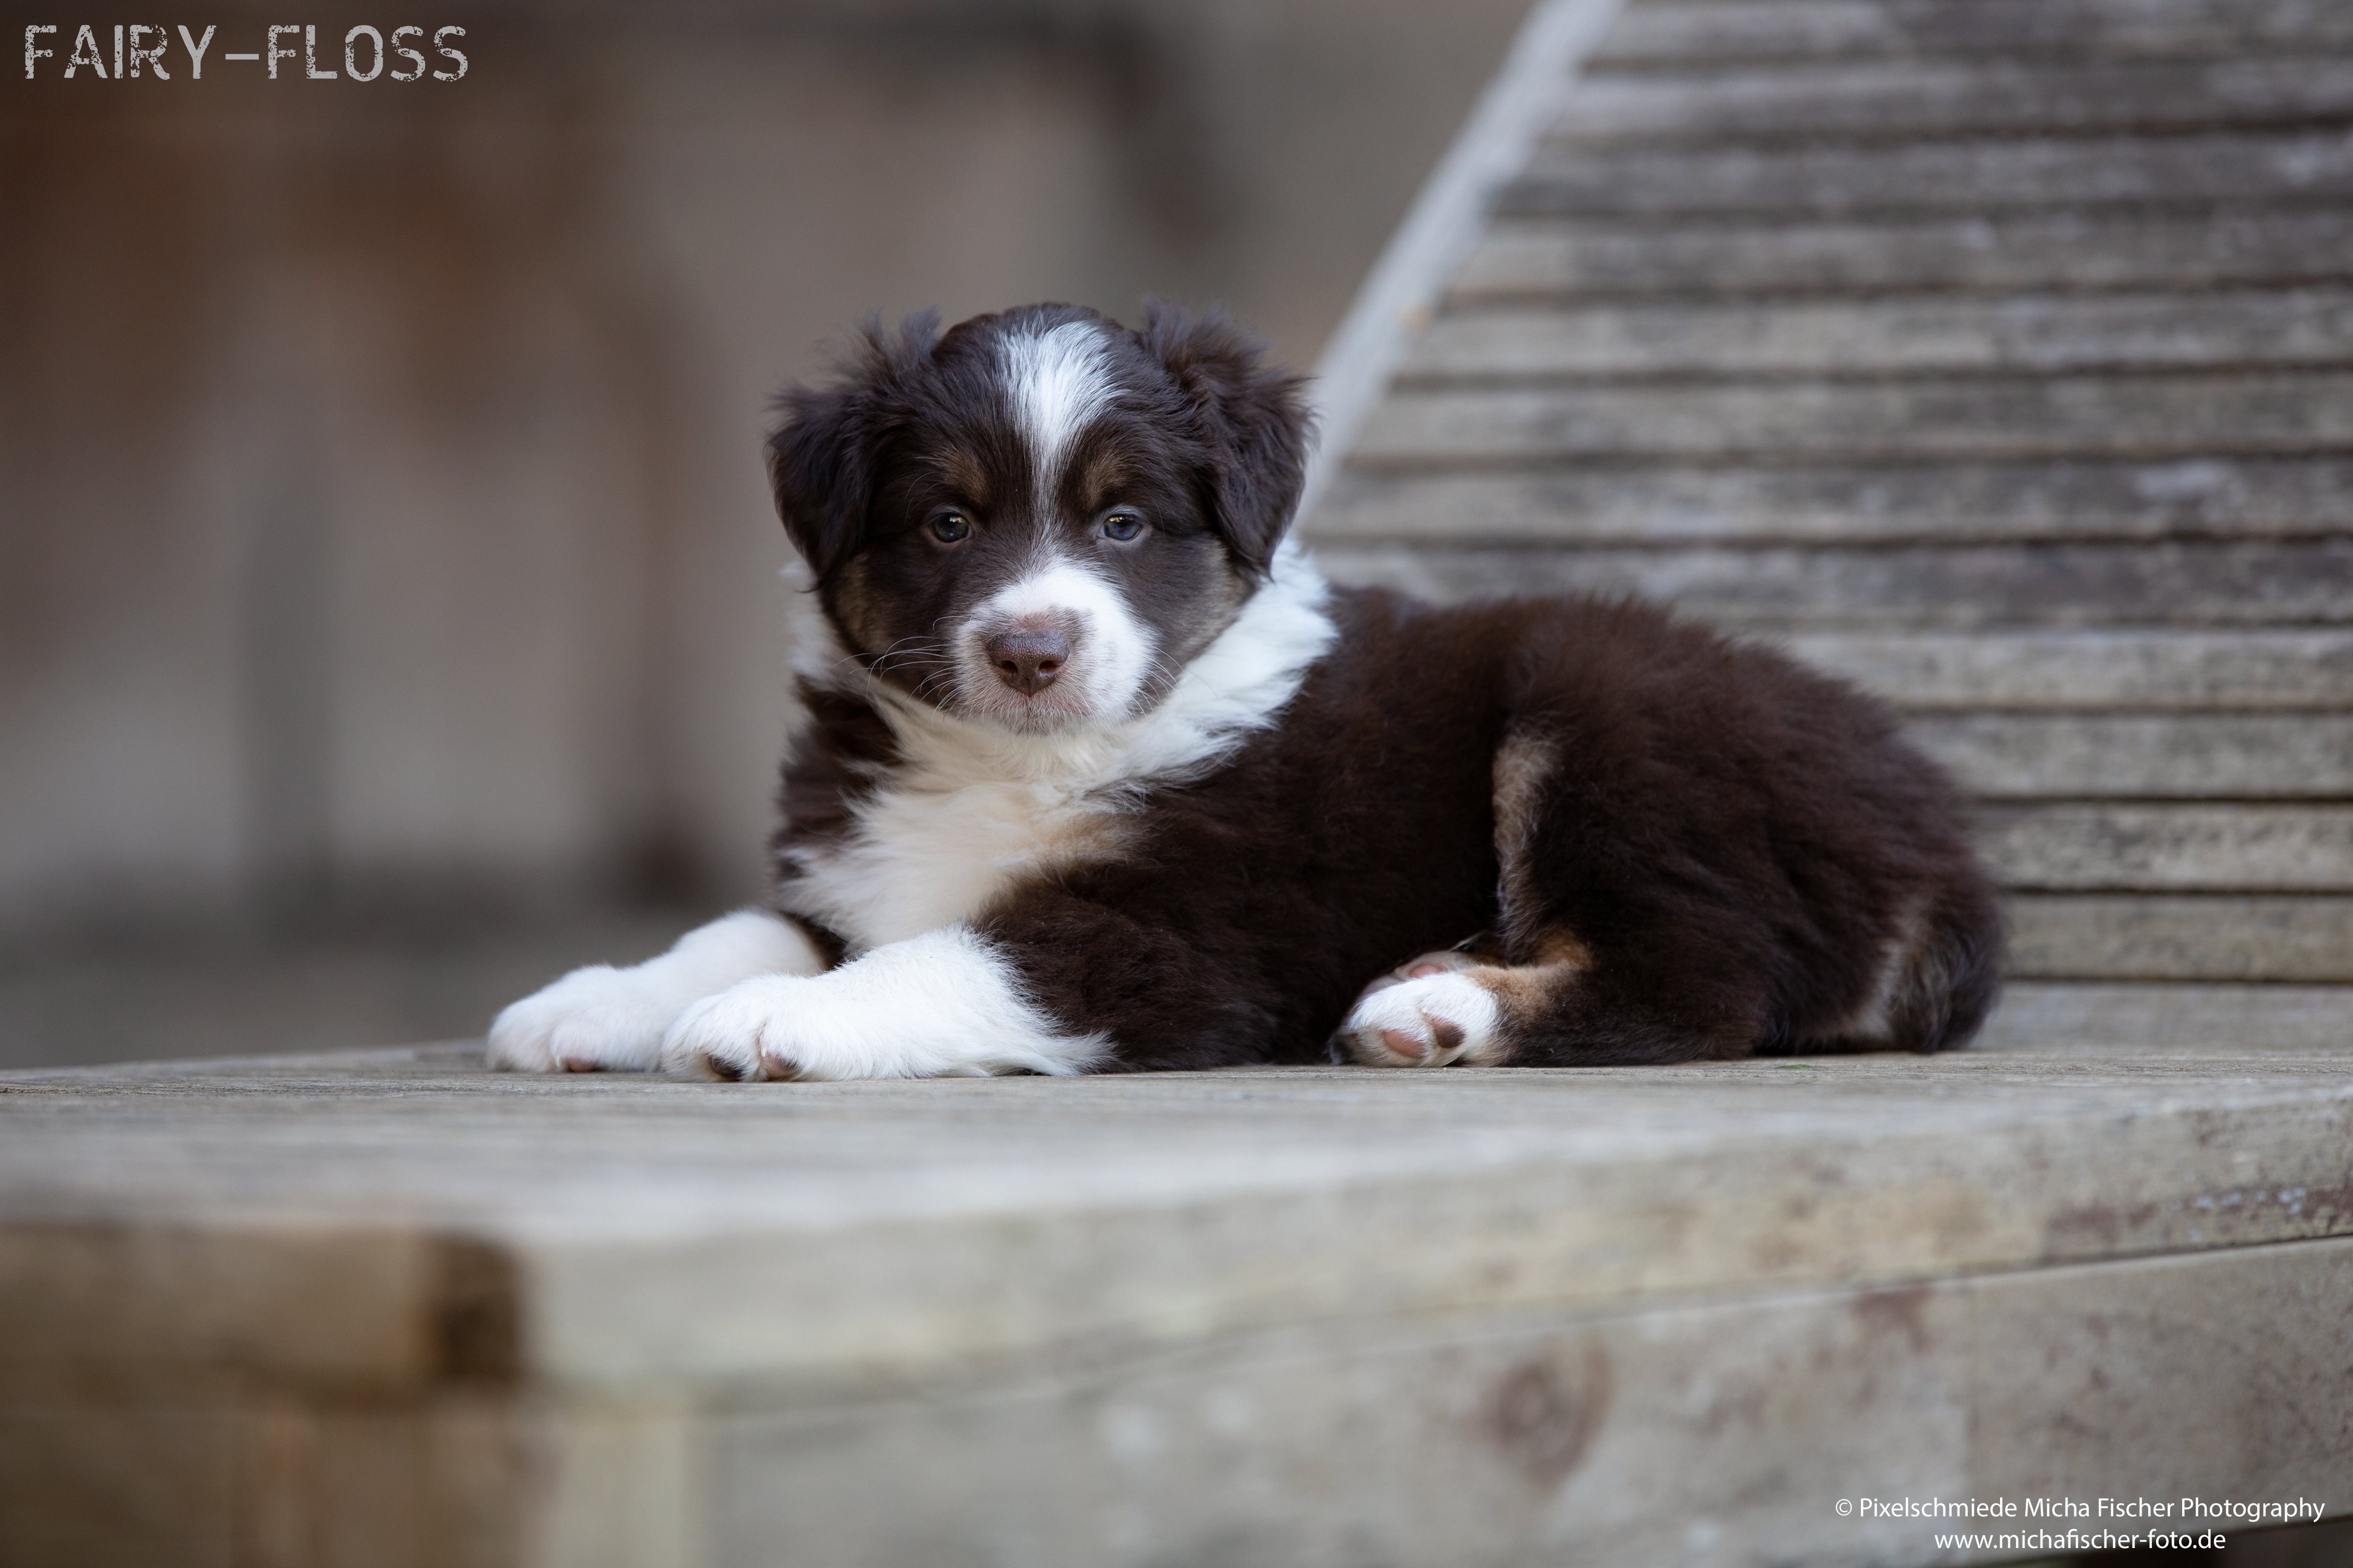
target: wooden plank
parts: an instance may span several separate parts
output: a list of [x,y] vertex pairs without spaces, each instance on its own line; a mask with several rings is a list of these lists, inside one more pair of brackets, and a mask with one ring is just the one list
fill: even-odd
[[1317,557],[1336,580],[1388,586],[1441,600],[1549,592],[1638,595],[1723,622],[1926,627],[2048,624],[2084,626],[2143,624],[2155,614],[2179,625],[2353,622],[2353,537],[2311,542],[2246,544],[1927,546],[1829,552],[1778,547],[1740,550],[1698,547],[1558,549],[1496,547],[1324,546]]
[[2184,458],[2338,452],[2353,449],[2353,374],[2314,371],[2237,374],[2147,374],[2136,377],[1961,377],[1872,384],[1801,382],[1447,390],[1398,389],[1377,407],[1363,426],[1351,464],[1391,468],[1518,464],[1542,460],[1664,458],[1736,461],[1760,457],[1849,461],[2052,458]]
[[[2010,1518],[1957,1521],[2002,1547],[1971,1554],[1937,1547],[1953,1519],[1853,1519],[1854,1498],[2113,1498],[2337,1500],[2353,1462],[2353,1242],[2325,1241],[2051,1270],[1911,1280],[1899,1287],[1642,1303],[1599,1313],[1430,1318],[1370,1333],[1347,1323],[1207,1342],[1184,1357],[1145,1359],[1096,1351],[1075,1371],[976,1373],[969,1386],[807,1408],[742,1399],[678,1439],[703,1486],[666,1514],[693,1519],[719,1563],[1020,1564],[1022,1568],[1783,1568],[2006,1562],[2107,1521]],[[2291,1531],[2268,1532],[2282,1562],[2342,1566]],[[2205,1198],[2245,1205],[2277,1189],[2268,1173]]]
[[1387,475],[1343,474],[1303,531],[1311,542],[1873,542],[2308,536],[2344,530],[2353,516],[2353,460],[2289,458],[2149,463],[1957,464],[1901,468],[1577,468]]
[[[2225,1065],[2176,1074],[1982,1057],[1845,1058],[1810,1073],[1764,1060],[1647,1068],[1407,1073],[1320,1066],[1217,1073],[747,1086],[668,1083],[628,1074],[488,1078],[477,1051],[442,1050],[0,1076],[0,1387],[84,1389],[104,1378],[386,1399],[452,1387],[442,1348],[461,1300],[427,1287],[353,1326],[313,1321],[341,1288],[310,1266],[404,1237],[461,1237],[515,1291],[512,1366],[483,1388],[733,1404],[748,1394],[859,1401],[966,1382],[983,1366],[1068,1371],[1074,1342],[1155,1358],[1243,1333],[1490,1310],[1553,1311],[1770,1286],[1838,1287],[2353,1233],[2353,1194],[2244,1205],[2209,1218],[2189,1202],[2249,1180],[2237,1152],[2262,1148],[2263,1184],[2341,1188],[2353,1158],[2353,1056],[2330,1068]],[[236,1266],[259,1243],[294,1267],[259,1276]],[[323,1336],[352,1347],[322,1368],[308,1353]],[[337,1369],[381,1364],[389,1375],[357,1383]]]
[[2353,806],[2336,805],[2168,805],[2101,804],[1985,807],[1978,840],[1989,869],[2008,888],[2052,891],[2211,890],[2340,892],[2353,890]]
[[1881,141],[1959,135],[2168,131],[2288,125],[2322,119],[2353,119],[2353,60],[2324,56],[2052,66],[2027,59],[1901,59],[1694,72],[1588,73],[1576,83],[1550,132],[1555,139],[1590,147],[1630,144],[1815,140]]
[[1910,729],[1914,740],[1974,795],[1990,798],[2305,799],[2353,796],[2353,715],[1978,715],[1920,718]]
[[1912,373],[2130,370],[2291,365],[2340,367],[2353,363],[2353,289],[2340,287],[2185,294],[2027,295],[2006,298],[1885,298],[1864,300],[1689,302],[1468,310],[1443,314],[1414,342],[1398,367],[1398,384],[1416,386],[1630,376],[1870,375]]
[[2002,1004],[1978,1040],[1978,1048],[1987,1052],[2183,1053],[2250,1058],[2277,1054],[2336,1055],[2353,1046],[2353,986],[2146,983],[2019,983],[2009,985]]
[[1797,656],[1874,691],[1915,714],[1997,708],[2018,711],[2207,711],[2341,712],[2353,707],[2353,632],[2327,631],[2142,629],[2015,632],[1823,632],[1789,635],[1774,639]]
[[2027,979],[2353,983],[2353,899],[2330,895],[2253,897],[2235,896],[2017,894],[2009,900],[2010,936],[2007,968],[2010,976]]
[[1454,281],[1451,298],[1461,302],[1591,294],[1641,296],[1721,292],[1784,296],[1854,291],[2200,288],[2340,280],[2353,275],[2353,207],[2251,206],[2187,214],[2137,212],[2013,212],[1881,221],[1804,219],[1762,223],[1721,217],[1662,225],[1648,221],[1506,219],[1493,226]]
[[1777,214],[1791,217],[1860,213],[1975,213],[2003,208],[2145,205],[2179,206],[2260,199],[2345,200],[2353,196],[2353,136],[2333,131],[2306,133],[2221,133],[2156,139],[2100,136],[2074,140],[1956,141],[1867,147],[1595,153],[1570,148],[1538,153],[1525,175],[1498,194],[1498,210],[1514,215],[1679,216],[1703,214]]
[[1624,11],[1588,61],[1589,68],[1610,69],[1808,58],[1928,55],[2010,55],[2042,58],[2084,53],[2105,59],[2325,50],[2353,44],[2353,12],[2339,5],[2293,0],[2175,0],[2155,5],[2128,0],[1647,0]]

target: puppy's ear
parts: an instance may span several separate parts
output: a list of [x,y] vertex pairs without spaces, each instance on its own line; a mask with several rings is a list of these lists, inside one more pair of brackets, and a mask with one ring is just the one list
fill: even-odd
[[885,333],[877,316],[861,323],[859,341],[828,386],[788,388],[775,402],[782,421],[766,442],[769,471],[778,513],[792,541],[821,585],[865,543],[875,476],[888,442],[903,423],[904,400],[896,393],[928,362],[939,334],[935,313],[927,311],[910,318],[896,335]]
[[1255,572],[1265,573],[1300,499],[1313,417],[1303,395],[1304,379],[1262,363],[1263,346],[1215,310],[1197,317],[1157,300],[1148,300],[1141,339],[1145,346],[1173,376],[1188,404],[1196,435],[1212,452],[1206,483],[1215,524],[1235,555]]

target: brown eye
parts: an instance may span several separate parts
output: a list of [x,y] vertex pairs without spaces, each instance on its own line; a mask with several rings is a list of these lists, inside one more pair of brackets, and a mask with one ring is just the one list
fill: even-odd
[[1118,542],[1134,541],[1144,530],[1143,519],[1131,512],[1116,511],[1107,515],[1102,521],[1101,531],[1104,537]]
[[929,531],[935,539],[944,543],[953,543],[966,538],[971,531],[970,520],[965,514],[955,511],[947,511],[934,516],[928,524]]

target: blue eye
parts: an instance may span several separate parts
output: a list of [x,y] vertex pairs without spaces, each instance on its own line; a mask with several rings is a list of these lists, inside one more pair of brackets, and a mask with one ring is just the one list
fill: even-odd
[[965,538],[971,531],[970,520],[962,512],[949,511],[932,518],[928,525],[930,533],[942,543],[952,543]]
[[1106,537],[1114,541],[1126,542],[1135,539],[1144,530],[1143,521],[1134,514],[1124,511],[1112,513],[1104,518],[1101,525],[1101,531]]

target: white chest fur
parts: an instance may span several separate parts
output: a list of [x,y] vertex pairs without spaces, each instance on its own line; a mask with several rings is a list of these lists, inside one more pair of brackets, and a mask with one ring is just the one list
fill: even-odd
[[919,773],[885,788],[862,805],[854,831],[840,844],[798,852],[803,875],[785,891],[790,907],[828,925],[860,952],[969,921],[1019,882],[1117,855],[1133,818],[1123,809],[1124,790],[1105,794],[1072,788],[1070,782],[962,781]]
[[[862,690],[892,728],[902,759],[856,809],[851,833],[833,844],[793,846],[788,882],[779,889],[786,909],[820,921],[861,952],[969,921],[1023,881],[1118,857],[1133,837],[1148,789],[1200,778],[1221,764],[1250,733],[1272,724],[1336,634],[1324,606],[1328,589],[1303,556],[1288,546],[1278,555],[1271,579],[1152,710],[1115,725],[1050,736],[1018,736],[988,723],[960,719],[872,684]],[[851,666],[837,656],[811,668],[837,673]]]

